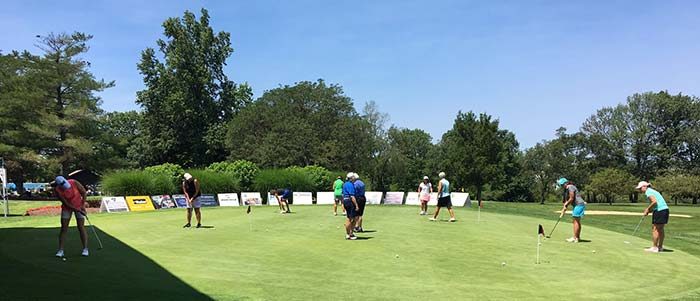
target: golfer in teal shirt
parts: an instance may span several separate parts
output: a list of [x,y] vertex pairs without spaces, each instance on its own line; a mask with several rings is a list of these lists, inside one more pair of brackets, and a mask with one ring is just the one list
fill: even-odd
[[651,188],[651,183],[644,181],[640,181],[636,187],[636,188],[645,194],[650,203],[648,207],[644,211],[644,216],[646,216],[652,211],[652,226],[653,246],[649,248],[645,249],[645,251],[654,253],[663,252],[663,244],[665,236],[664,229],[665,225],[668,223],[669,217],[669,208],[663,196],[657,191]]

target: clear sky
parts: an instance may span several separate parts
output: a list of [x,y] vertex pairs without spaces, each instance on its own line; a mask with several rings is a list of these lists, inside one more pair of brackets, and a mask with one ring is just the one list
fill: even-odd
[[485,1],[222,1],[28,1],[3,0],[0,6],[0,48],[5,52],[15,49],[28,49],[37,53],[35,34],[81,31],[95,35],[88,56],[96,77],[116,81],[116,86],[101,94],[104,109],[111,111],[137,109],[134,93],[142,88],[142,79],[136,68],[142,49],[155,46],[156,38],[162,37],[162,22],[168,17],[181,16],[184,10],[198,11],[202,6],[209,10],[214,31],[230,31],[235,52],[228,62],[227,73],[236,82],[249,82],[258,98],[265,90],[304,80],[324,79],[328,82],[341,84],[360,110],[366,101],[376,100],[381,111],[389,114],[391,123],[401,127],[424,129],[437,139],[452,126],[457,110],[485,112],[499,118],[503,127],[515,133],[523,149],[552,136],[561,125],[575,132],[584,120],[599,108],[623,102],[627,96],[636,92],[665,90],[700,96],[700,1]]

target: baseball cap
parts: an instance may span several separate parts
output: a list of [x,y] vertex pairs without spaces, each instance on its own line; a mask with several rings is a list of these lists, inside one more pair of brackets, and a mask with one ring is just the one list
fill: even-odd
[[557,186],[562,186],[566,184],[568,182],[569,182],[567,179],[562,177],[563,178],[558,179],[557,182]]
[[188,180],[192,179],[192,175],[190,173],[186,173],[183,175],[186,180]]
[[55,182],[57,186],[62,188],[63,189],[70,189],[71,187],[70,183],[69,183],[65,177],[61,176],[57,176],[55,179]]
[[641,189],[642,187],[646,187],[652,185],[649,182],[645,181],[641,181],[637,184],[636,189]]
[[429,180],[429,177],[428,176],[424,176],[423,179],[425,180]]

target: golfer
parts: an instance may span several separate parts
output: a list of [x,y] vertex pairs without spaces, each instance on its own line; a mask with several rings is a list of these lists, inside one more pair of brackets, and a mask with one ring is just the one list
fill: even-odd
[[187,203],[187,223],[182,227],[187,228],[191,227],[191,223],[192,211],[194,209],[197,221],[197,228],[201,228],[201,210],[200,212],[201,204],[199,198],[201,195],[200,185],[198,180],[194,178],[191,174],[185,172],[184,176],[184,180],[182,184],[182,189],[186,199]]
[[61,202],[61,229],[59,235],[59,243],[58,250],[56,254],[57,257],[64,257],[64,244],[66,235],[72,215],[75,215],[78,228],[83,249],[81,255],[84,256],[89,256],[88,245],[88,237],[84,225],[86,216],[85,209],[86,191],[82,184],[77,181],[72,179],[68,180],[61,176],[57,176],[51,186],[55,188],[55,193]]
[[569,205],[573,203],[572,219],[573,217],[573,236],[565,240],[568,242],[578,243],[580,239],[581,227],[581,219],[584,215],[585,211],[585,202],[581,196],[577,187],[570,181],[565,178],[561,178],[557,181],[557,185],[564,188],[564,200],[563,207],[561,211],[560,217],[564,215]]
[[353,240],[357,239],[353,232],[354,223],[357,216],[357,211],[359,211],[359,207],[355,197],[355,190],[353,181],[354,179],[354,173],[347,173],[346,181],[342,187],[343,203],[346,213],[346,217],[347,219],[345,223],[346,237],[347,240]]
[[[334,216],[337,216],[337,208],[339,204],[342,208],[342,198],[343,200],[342,190],[343,182],[341,176],[338,176],[334,183],[333,182],[334,197],[334,201],[333,212]],[[345,215],[345,211],[343,207],[343,215]]]
[[433,191],[432,185],[429,181],[429,177],[428,176],[424,176],[422,181],[419,185],[418,190],[421,208],[420,216],[421,215],[426,215],[427,213],[428,207],[428,203],[430,200],[430,196]]
[[450,217],[449,222],[456,222],[454,211],[452,208],[450,189],[449,191],[450,185],[449,180],[445,179],[446,175],[444,172],[440,172],[439,175],[440,180],[438,186],[438,202],[436,211],[433,217],[428,220],[432,221],[436,221],[440,211],[441,207],[447,207]]
[[285,189],[276,189],[271,192],[275,197],[277,199],[281,214],[291,213],[289,205],[289,201],[291,198],[292,194],[292,190],[288,188],[283,188]]
[[354,231],[357,232],[364,232],[363,227],[363,215],[365,208],[366,204],[365,189],[365,184],[359,179],[359,175],[357,173],[353,173],[354,177],[353,183],[355,191],[355,195],[358,208],[356,215]]
[[642,181],[635,187],[645,194],[650,203],[643,213],[646,216],[653,211],[652,216],[652,228],[653,246],[649,248],[645,249],[645,251],[656,253],[663,251],[663,244],[665,236],[664,228],[669,219],[669,208],[664,198],[659,192],[652,188],[650,182]]

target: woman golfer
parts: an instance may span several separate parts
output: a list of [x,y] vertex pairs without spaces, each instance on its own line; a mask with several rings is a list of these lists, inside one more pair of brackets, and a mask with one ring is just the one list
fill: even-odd
[[430,200],[430,196],[433,191],[432,185],[429,181],[429,177],[428,176],[424,176],[422,181],[419,185],[418,190],[421,208],[420,216],[421,215],[426,215],[427,213],[428,207],[428,203]]
[[438,202],[436,211],[433,217],[428,220],[432,221],[436,221],[440,211],[441,207],[447,207],[450,217],[449,222],[456,222],[454,211],[452,208],[451,198],[450,191],[450,185],[449,181],[445,178],[446,174],[444,172],[440,172],[439,175],[440,180],[438,186]]
[[201,204],[199,198],[201,195],[200,185],[198,180],[194,178],[191,174],[185,172],[184,176],[184,180],[182,184],[182,189],[187,201],[187,223],[182,227],[187,228],[191,227],[191,222],[192,212],[194,208],[197,223],[197,228],[201,228]]
[[650,203],[643,213],[646,216],[653,211],[652,216],[652,226],[653,246],[649,248],[645,249],[645,251],[656,253],[663,251],[663,244],[665,236],[664,227],[668,222],[669,218],[669,208],[663,196],[657,191],[651,188],[651,183],[644,181],[640,181],[636,187],[639,190],[645,194]]
[[557,185],[564,188],[565,193],[564,198],[564,202],[563,207],[561,211],[560,218],[564,215],[569,205],[573,204],[574,208],[572,212],[573,224],[573,237],[566,239],[567,242],[571,242],[575,243],[579,242],[580,238],[581,228],[581,223],[580,221],[583,216],[585,212],[585,202],[581,196],[577,187],[570,181],[565,178],[561,178],[557,181]]
[[51,185],[55,187],[55,193],[61,202],[61,228],[59,236],[59,243],[58,250],[56,254],[57,257],[64,257],[64,244],[70,221],[72,215],[75,215],[83,249],[81,255],[88,256],[89,254],[87,243],[88,243],[88,237],[84,226],[85,220],[85,210],[86,190],[77,180],[68,180],[61,176],[57,176]]

